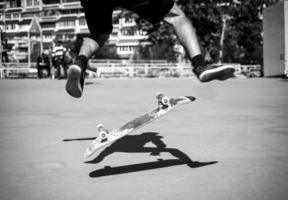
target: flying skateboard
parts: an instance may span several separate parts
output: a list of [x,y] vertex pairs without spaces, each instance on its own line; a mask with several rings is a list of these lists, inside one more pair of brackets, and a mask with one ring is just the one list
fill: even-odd
[[178,106],[189,103],[197,99],[191,96],[185,96],[174,98],[169,98],[165,96],[161,93],[157,93],[156,97],[158,104],[157,108],[150,111],[140,116],[125,124],[119,128],[110,131],[101,124],[100,123],[97,127],[99,135],[96,139],[92,141],[84,153],[84,157],[87,158],[93,155],[96,151],[105,146],[114,142],[119,139],[148,124],[166,114],[173,109]]

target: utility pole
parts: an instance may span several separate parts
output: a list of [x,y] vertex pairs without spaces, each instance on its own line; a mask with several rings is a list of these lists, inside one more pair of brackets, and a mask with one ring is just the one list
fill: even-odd
[[227,15],[223,14],[225,15],[222,15],[222,29],[220,43],[219,61],[221,64],[223,60],[223,50],[224,44],[225,32],[227,24],[227,19],[228,21],[231,17]]
[[3,41],[2,36],[2,30],[0,27],[0,67],[2,67],[2,56],[3,48],[3,44],[2,39]]

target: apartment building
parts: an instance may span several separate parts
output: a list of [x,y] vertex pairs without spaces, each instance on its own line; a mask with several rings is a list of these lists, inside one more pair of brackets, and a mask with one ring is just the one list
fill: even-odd
[[[41,28],[41,38],[35,38],[38,40],[42,40],[43,44],[43,48],[51,48],[56,40],[71,41],[75,40],[78,37],[88,36],[89,32],[86,22],[84,13],[79,0],[0,0],[0,29],[4,32],[9,44],[20,50],[23,54],[28,47],[27,40],[28,42],[28,32],[33,18],[36,18]],[[132,56],[140,41],[146,38],[145,34],[140,30],[137,29],[133,18],[118,18],[117,16],[122,11],[118,10],[113,13],[114,17],[113,24],[114,29],[108,42],[116,45],[117,53],[124,58],[128,58]]]

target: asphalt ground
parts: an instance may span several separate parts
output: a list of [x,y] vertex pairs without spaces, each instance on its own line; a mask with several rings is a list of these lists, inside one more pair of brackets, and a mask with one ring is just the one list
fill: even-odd
[[[193,79],[91,79],[87,80],[83,97],[79,99],[71,98],[64,90],[65,81],[51,80],[0,80],[0,200],[53,200],[57,199],[64,200],[94,199],[127,200],[185,200],[189,199],[206,200],[288,200],[288,81],[280,79],[235,79],[222,82],[217,81],[210,83],[202,84]],[[160,91],[172,97],[187,95],[195,96],[198,100],[178,108],[156,121],[115,143],[87,160],[83,158],[84,150],[97,134],[96,126],[100,122],[110,129],[118,127],[156,106],[155,94]]]

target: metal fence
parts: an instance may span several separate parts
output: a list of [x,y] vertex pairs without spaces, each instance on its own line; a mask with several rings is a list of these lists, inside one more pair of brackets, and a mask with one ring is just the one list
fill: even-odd
[[[193,76],[191,65],[187,64],[183,64],[179,63],[175,64],[170,63],[132,63],[124,64],[116,63],[102,64],[98,63],[96,64],[92,63],[90,64],[92,71],[95,71],[97,77],[103,77],[107,78],[112,77],[125,77],[129,78],[140,77],[138,78],[145,77],[155,78],[158,77],[188,77]],[[98,70],[94,70],[92,69],[97,69]]]
[[[164,61],[160,62],[161,61],[156,62],[154,61],[146,62],[142,61],[137,62],[113,61],[109,60],[105,61],[102,60],[102,62],[98,61],[94,61],[90,62],[88,70],[88,77],[92,78],[95,77],[111,78],[114,77],[138,78],[145,77],[155,78],[164,77],[190,77],[194,76],[191,65],[188,63],[168,63]],[[37,78],[37,72],[36,63],[34,63],[30,66],[26,63],[1,63],[0,70],[0,78]],[[246,77],[251,76],[251,74],[255,77],[261,76],[261,65],[250,65],[230,64],[228,65],[233,65],[236,70],[235,73],[236,76],[242,76]],[[54,68],[50,71],[54,72]]]
[[0,77],[1,79],[6,78],[37,78],[37,73],[36,64],[34,63],[32,63],[30,67],[28,63],[1,63],[0,70]]
[[[115,77],[125,77],[129,78],[140,77],[187,77],[193,76],[192,69],[189,64],[158,63],[154,62],[148,63],[140,62],[136,63],[98,62],[90,62],[88,71],[88,77],[92,78],[95,77],[102,77],[106,78]],[[37,78],[37,70],[35,62],[29,68],[28,63],[3,63],[0,67],[0,78]],[[52,73],[53,73],[54,69],[51,69]]]

